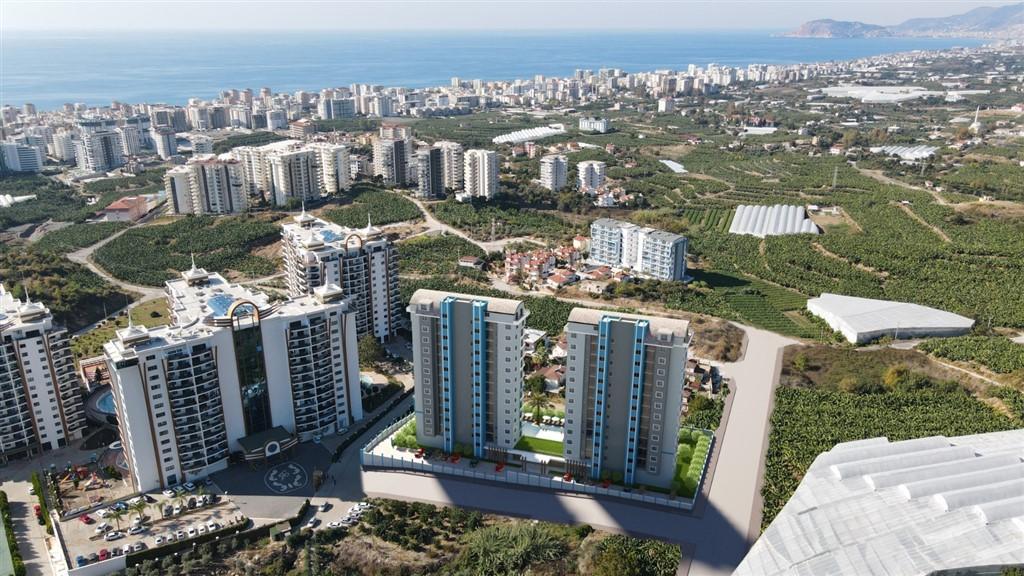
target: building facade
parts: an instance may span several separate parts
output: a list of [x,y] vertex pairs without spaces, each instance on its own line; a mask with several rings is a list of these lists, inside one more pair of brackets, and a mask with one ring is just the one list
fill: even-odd
[[44,158],[43,153],[38,147],[12,142],[0,142],[0,173],[15,172],[40,172],[44,164]]
[[45,450],[61,448],[80,438],[86,425],[80,388],[71,350],[68,331],[55,324],[49,310],[41,303],[18,299],[0,284],[0,460],[6,462],[13,457],[31,457]]
[[605,184],[606,178],[606,163],[602,161],[591,160],[577,163],[578,179],[578,188],[581,193],[593,195],[598,193],[602,189]]
[[355,319],[358,336],[372,335],[382,341],[388,339],[403,323],[402,305],[398,285],[398,259],[393,243],[369,223],[365,229],[350,229],[309,216],[304,212],[282,226],[282,255],[289,294],[294,297],[312,293],[319,287],[334,284],[340,286],[350,303]]
[[81,137],[76,143],[76,164],[91,173],[107,172],[124,165],[123,145],[119,134],[112,130],[98,130],[94,131],[82,131]]
[[564,155],[547,155],[542,158],[540,162],[540,180],[541,186],[549,190],[556,192],[564,188],[567,182],[567,170],[568,166],[567,159]]
[[151,137],[154,142],[157,155],[162,159],[166,160],[177,154],[177,141],[176,134],[173,129],[167,128],[153,128],[151,131]]
[[464,172],[464,167],[463,148],[461,144],[449,141],[439,141],[434,145],[442,150],[442,161],[443,183],[444,187],[449,190],[456,191],[461,190],[463,186]]
[[321,192],[325,194],[335,194],[350,187],[349,149],[343,145],[323,142],[307,144],[307,148],[316,152]]
[[496,152],[488,150],[476,149],[466,151],[464,155],[464,189],[466,194],[471,197],[479,197],[487,199],[493,198],[498,192],[498,160]]
[[521,408],[523,392],[523,331],[528,313],[522,303],[514,300],[418,290],[411,299],[408,309],[412,323],[417,437],[419,443],[451,452],[466,453],[481,458],[514,449],[521,436]]
[[218,155],[195,155],[184,165],[173,167],[166,172],[164,179],[166,193],[175,214],[214,215],[240,213],[248,209],[248,196],[244,187],[241,164],[229,154]]
[[568,349],[566,364],[566,403],[564,455],[568,468],[595,480],[610,479],[630,485],[639,484],[668,488],[673,480],[687,354],[690,338],[687,321],[576,308],[570,314],[566,330]]
[[373,156],[374,176],[380,176],[384,184],[393,186],[404,187],[409,184],[409,163],[411,142],[405,139],[383,138],[374,139],[373,150]]
[[104,347],[125,456],[137,490],[147,491],[202,477],[227,467],[229,453],[242,451],[247,459],[265,459],[296,443],[339,432],[363,417],[354,318],[337,285],[321,287],[314,295],[278,302],[194,267],[166,285],[172,325],[151,329],[132,325],[117,332],[117,337]]
[[610,125],[609,120],[604,118],[588,117],[590,118],[580,118],[578,125],[580,130],[589,132],[606,133],[609,131]]
[[608,218],[602,218],[594,221],[591,225],[590,251],[589,262],[598,265],[604,265],[629,270],[645,276],[661,280],[684,280],[686,273],[686,257],[688,242],[683,236]]
[[417,182],[417,197],[425,199],[440,198],[444,196],[443,150],[436,146],[435,147],[422,149],[416,153],[418,173]]

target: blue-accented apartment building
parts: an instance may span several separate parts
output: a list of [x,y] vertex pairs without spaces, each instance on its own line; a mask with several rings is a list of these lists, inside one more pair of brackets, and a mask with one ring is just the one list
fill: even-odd
[[523,391],[523,331],[528,313],[522,303],[514,300],[420,290],[411,297],[409,308],[413,344],[417,438],[419,443],[449,452],[470,452],[477,457],[485,457],[488,449],[512,450],[521,437],[521,410]]
[[570,467],[584,471],[593,479],[612,479],[631,485],[669,486],[673,478],[685,368],[690,337],[687,321],[577,308],[571,312],[566,328],[568,351],[566,367],[566,415],[564,445],[564,456]]

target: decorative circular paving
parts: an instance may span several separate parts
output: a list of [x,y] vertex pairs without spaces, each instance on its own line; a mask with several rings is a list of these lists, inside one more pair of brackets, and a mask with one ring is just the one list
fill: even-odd
[[265,473],[264,481],[267,487],[272,491],[279,494],[287,494],[301,489],[307,485],[309,481],[309,475],[303,466],[295,462],[287,462],[276,465]]

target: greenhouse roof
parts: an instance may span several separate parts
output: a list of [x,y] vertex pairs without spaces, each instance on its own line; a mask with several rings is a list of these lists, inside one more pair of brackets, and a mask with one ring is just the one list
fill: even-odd
[[749,552],[733,575],[809,574],[890,575],[924,574],[944,568],[1024,563],[1024,429],[952,438],[934,437],[898,442],[880,438],[841,444],[817,457],[792,497]]

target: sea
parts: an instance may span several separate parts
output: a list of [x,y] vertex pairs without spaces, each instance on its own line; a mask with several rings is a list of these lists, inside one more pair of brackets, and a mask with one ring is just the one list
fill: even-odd
[[780,37],[777,30],[743,31],[679,31],[407,32],[382,31],[368,32],[136,32],[121,30],[114,32],[68,33],[9,31],[0,36],[0,104],[34,103],[41,110],[55,109],[67,102],[106,105],[112,102],[185,104],[189,98],[213,99],[222,89],[270,87],[274,92],[317,91],[322,88],[360,83],[412,87],[448,85],[451,78],[494,80],[571,75],[575,69],[619,68],[628,72],[686,68],[687,64],[745,66],[752,63],[787,64],[842,60],[905,51],[981,45],[984,40],[931,38],[817,39]]

